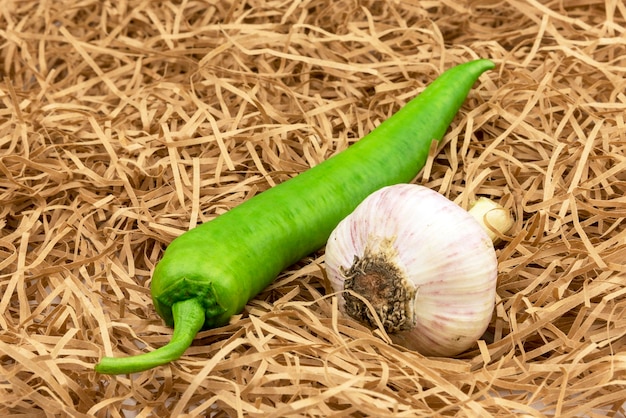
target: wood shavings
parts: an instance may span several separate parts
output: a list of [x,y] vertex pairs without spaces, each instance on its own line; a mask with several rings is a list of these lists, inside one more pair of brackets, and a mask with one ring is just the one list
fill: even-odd
[[[0,15],[0,413],[10,416],[257,416],[261,417],[332,416],[421,417],[445,416],[624,417],[626,380],[626,98],[626,8],[617,0],[544,1],[524,0],[421,1],[372,1],[94,2],[27,2],[6,2]],[[491,326],[476,347],[454,359],[428,358],[390,344],[383,330],[370,330],[342,316],[325,282],[323,250],[285,272],[225,327],[203,332],[179,362],[132,376],[99,376],[92,367],[102,355],[136,354],[166,344],[172,332],[154,312],[149,293],[150,275],[165,246],[176,236],[348,147],[388,117],[445,69],[477,57],[492,58],[498,68],[483,75],[417,181],[462,204],[486,194],[511,209],[517,221],[509,238],[498,245],[499,273],[497,304]]]

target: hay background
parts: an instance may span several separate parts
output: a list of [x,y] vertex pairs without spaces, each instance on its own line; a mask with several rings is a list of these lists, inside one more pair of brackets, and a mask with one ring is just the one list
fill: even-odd
[[[538,1],[533,0],[333,1],[35,1],[0,1],[0,411],[4,417],[74,416],[378,416],[622,416],[626,380],[626,197],[626,7],[621,0]],[[517,221],[509,239],[499,245],[500,274],[496,314],[484,342],[456,359],[429,359],[388,344],[385,334],[363,328],[337,314],[335,300],[325,292],[322,250],[285,272],[227,327],[202,333],[183,359],[169,366],[130,376],[99,376],[91,368],[102,355],[133,354],[165,344],[171,332],[154,313],[149,296],[150,273],[167,243],[179,234],[347,147],[415,95],[445,68],[478,57],[493,58],[498,68],[482,76],[446,137],[440,151],[417,180],[463,205],[476,195],[489,195],[512,209]]]

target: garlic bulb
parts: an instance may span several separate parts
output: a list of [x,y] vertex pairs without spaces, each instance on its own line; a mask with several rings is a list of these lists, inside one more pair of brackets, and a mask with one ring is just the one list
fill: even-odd
[[[478,214],[478,221],[469,213],[440,194],[425,187],[409,184],[401,184],[383,188],[369,196],[346,218],[332,232],[326,247],[326,269],[334,291],[343,293],[339,298],[342,311],[365,324],[377,326],[369,304],[394,342],[427,355],[449,356],[458,354],[473,345],[487,329],[494,308],[497,273],[497,260],[492,240],[480,222],[495,208],[482,209],[489,200],[476,202],[472,210]],[[509,221],[488,224],[503,233],[511,226],[509,212],[498,206]]]

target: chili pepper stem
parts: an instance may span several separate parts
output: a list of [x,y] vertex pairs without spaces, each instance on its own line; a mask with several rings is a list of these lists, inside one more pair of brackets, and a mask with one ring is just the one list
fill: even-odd
[[104,374],[123,374],[141,372],[157,366],[164,365],[181,357],[185,351],[191,344],[196,335],[205,323],[205,311],[201,303],[197,298],[193,298],[174,303],[172,307],[174,323],[174,331],[170,342],[166,345],[154,351],[135,356],[122,358],[108,357],[104,357],[95,367],[96,372]]

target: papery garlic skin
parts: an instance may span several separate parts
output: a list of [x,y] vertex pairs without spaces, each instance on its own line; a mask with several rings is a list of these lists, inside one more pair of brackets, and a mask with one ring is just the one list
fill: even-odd
[[[369,196],[333,230],[326,247],[326,263],[327,273],[334,291],[343,292],[345,283],[350,283],[354,292],[354,279],[362,283],[359,292],[376,310],[391,338],[397,343],[426,355],[449,356],[459,354],[470,347],[482,336],[490,321],[494,307],[497,276],[497,260],[492,241],[483,228],[468,212],[436,192],[418,185],[402,184],[383,188]],[[345,297],[350,291],[339,297],[341,310],[373,326],[371,319],[364,317],[363,309],[369,312],[365,304],[359,305],[358,298],[346,296],[350,301],[347,306]],[[390,303],[379,300],[382,293],[395,293],[398,281],[409,299]],[[386,287],[386,279],[361,273],[367,271],[392,271],[381,276],[395,277],[393,289]],[[384,267],[371,268],[372,264]]]

